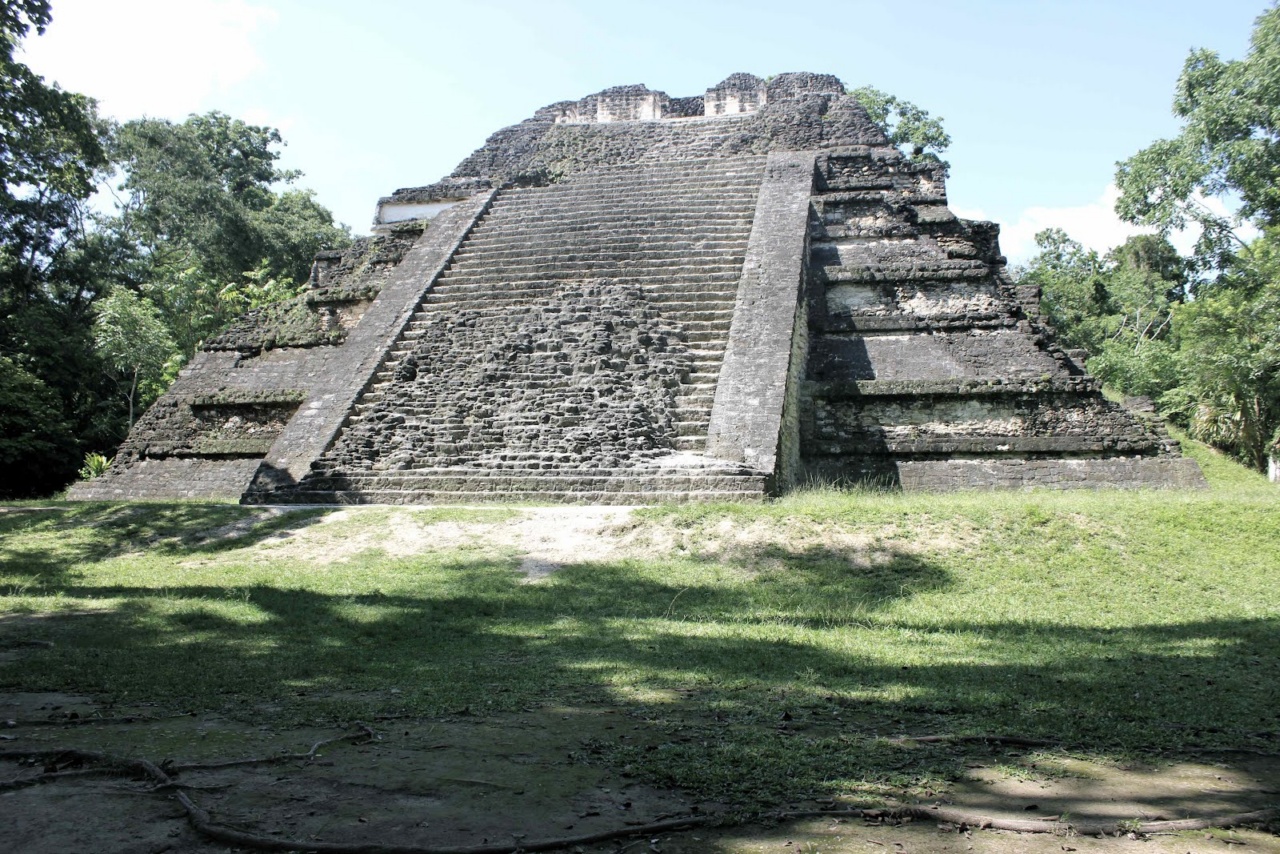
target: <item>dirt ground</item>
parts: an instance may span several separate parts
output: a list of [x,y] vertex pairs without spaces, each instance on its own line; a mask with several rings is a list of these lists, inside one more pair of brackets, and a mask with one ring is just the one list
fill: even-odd
[[[663,736],[622,713],[605,709],[543,709],[501,717],[372,722],[376,737],[366,743],[337,743],[321,749],[314,760],[180,774],[190,796],[219,822],[245,832],[296,840],[457,848],[528,843],[581,836],[721,810],[721,805],[692,802],[678,791],[659,791],[573,759],[583,742],[624,732],[641,742]],[[1063,817],[1076,822],[1223,815],[1274,806],[1280,786],[1280,759],[1232,755],[1231,762],[1119,768],[1079,760],[1041,780],[1010,772],[1005,762],[976,763],[941,803],[988,816],[1017,819]],[[944,822],[879,823],[818,816],[763,826],[705,827],[566,847],[574,852],[922,852],[1202,852],[1236,850],[1280,853],[1280,837],[1250,830],[1190,832],[1167,836],[1100,838],[959,828]],[[0,793],[0,850],[28,854],[148,854],[245,850],[203,840],[193,831],[171,793],[150,791],[150,782],[123,775],[65,780]],[[342,734],[329,730],[276,730],[208,716],[164,717],[161,709],[99,709],[86,698],[52,694],[0,694],[0,721],[60,721],[69,716],[146,714],[160,719],[114,724],[17,725],[4,728],[0,751],[76,748],[164,762],[255,757],[306,752],[316,741]],[[43,770],[7,760],[3,780],[34,776]],[[831,809],[839,804],[796,803],[795,810]]]
[[[218,822],[244,832],[305,843],[381,844],[462,850],[475,846],[520,846],[723,812],[722,804],[694,802],[682,792],[657,790],[578,759],[588,741],[626,736],[633,744],[658,743],[664,734],[624,710],[604,708],[543,708],[509,715],[368,721],[374,738],[327,745],[311,760],[181,773],[177,778],[189,796]],[[1272,807],[1280,800],[1280,758],[1232,753],[1193,764],[1124,767],[1069,759],[1050,771],[1030,774],[994,751],[989,760],[977,761],[938,804],[992,817],[1069,822],[1154,820],[1225,815]],[[564,850],[593,854],[629,852],[895,852],[1029,852],[1143,852],[1149,854],[1231,851],[1280,852],[1280,836],[1252,830],[1196,831],[1170,835],[1094,837],[971,829],[940,821],[877,822],[819,815],[750,826],[706,826],[672,832],[652,832],[591,844],[569,844]],[[154,791],[149,781],[124,775],[72,777],[25,788],[5,784],[46,770],[0,759],[0,851],[27,854],[149,854],[248,850],[208,841],[194,832],[172,791]],[[306,753],[313,743],[343,734],[329,729],[277,729],[209,715],[175,716],[172,710],[151,707],[101,708],[90,698],[56,694],[0,693],[0,753],[75,748],[151,760],[183,762]],[[628,540],[626,508],[551,508],[522,510],[510,519],[481,523],[410,524],[401,518],[377,544],[391,553],[476,545],[518,549],[531,583],[573,560],[653,545]],[[338,550],[367,547],[341,533],[342,512],[263,547],[332,558]],[[790,804],[792,812],[839,808],[840,803]],[[77,724],[74,720],[147,716],[135,722]],[[740,544],[709,542],[700,548],[728,548]]]

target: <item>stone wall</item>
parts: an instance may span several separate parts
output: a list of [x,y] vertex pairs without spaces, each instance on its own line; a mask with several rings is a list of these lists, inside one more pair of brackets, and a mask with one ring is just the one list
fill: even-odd
[[781,152],[770,155],[736,301],[724,365],[717,387],[708,434],[707,453],[711,456],[745,464],[788,484],[798,470],[798,445],[785,441],[796,432],[784,430],[784,422],[798,418],[794,405],[787,407],[788,393],[806,358],[807,335],[797,330],[797,317],[803,317],[807,246],[808,199],[813,187],[813,153]]
[[688,374],[692,362],[678,326],[665,319],[639,289],[602,280],[556,285],[519,306],[496,315],[465,308],[446,319],[394,368],[401,392],[381,400],[322,460],[322,464],[346,470],[399,469],[464,465],[498,469],[525,467],[532,460],[539,465],[612,466],[671,452],[675,438],[675,396],[681,377]]

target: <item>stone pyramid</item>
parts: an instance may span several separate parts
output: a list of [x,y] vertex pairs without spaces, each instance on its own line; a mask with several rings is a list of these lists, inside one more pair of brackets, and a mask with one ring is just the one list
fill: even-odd
[[1038,314],[1038,293],[1009,280],[994,224],[961,220],[948,209],[941,168],[904,157],[834,76],[798,73],[768,79],[737,73],[701,96],[681,98],[630,85],[545,107],[523,123],[499,131],[440,183],[399,191],[379,201],[373,237],[316,258],[309,289],[289,302],[250,313],[203,347],[162,399],[139,420],[106,475],[71,490],[77,499],[229,498],[251,503],[399,503],[524,500],[638,503],[663,500],[755,499],[806,483],[866,483],[911,489],[1199,486],[1204,479],[1152,416],[1106,401],[1077,354],[1064,352]]

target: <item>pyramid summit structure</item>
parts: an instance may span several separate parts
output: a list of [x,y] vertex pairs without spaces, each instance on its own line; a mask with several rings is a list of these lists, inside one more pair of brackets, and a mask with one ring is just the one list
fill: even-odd
[[493,499],[630,503],[695,499],[756,499],[807,483],[865,483],[912,489],[1200,486],[1204,479],[1152,414],[1106,401],[1078,352],[1063,351],[1038,313],[1039,293],[1008,278],[995,224],[961,220],[948,208],[942,168],[903,156],[836,77],[799,72],[766,79],[737,73],[700,96],[678,98],[640,86],[623,86],[546,107],[518,125],[500,130],[441,182],[394,192],[378,202],[374,236],[316,258],[309,286],[299,297],[249,313],[202,347],[169,390],[135,425],[106,475],[72,488],[78,499],[228,498],[250,503],[429,503]]

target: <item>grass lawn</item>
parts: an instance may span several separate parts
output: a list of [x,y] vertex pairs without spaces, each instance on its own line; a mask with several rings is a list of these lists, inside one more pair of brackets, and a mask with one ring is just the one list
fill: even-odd
[[1275,749],[1280,736],[1280,489],[1194,445],[1214,488],[1201,493],[1067,493],[920,495],[810,491],[767,504],[644,508],[607,535],[626,545],[606,560],[588,557],[529,584],[516,548],[481,542],[394,553],[377,545],[378,532],[409,524],[424,533],[505,522],[521,508],[356,510],[299,509],[286,512],[206,504],[12,506],[0,514],[0,652],[34,640],[53,646],[0,658],[0,690],[84,693],[121,706],[151,702],[171,711],[209,710],[286,725],[371,719],[377,715],[478,716],[549,706],[615,707],[668,733],[663,742],[632,746],[624,739],[588,740],[577,759],[752,810],[803,797],[923,792],[945,787],[961,771],[964,753],[939,744],[906,751],[890,737],[933,733],[1015,735],[1061,741],[1063,753],[1093,758],[1172,757],[1198,746]]

